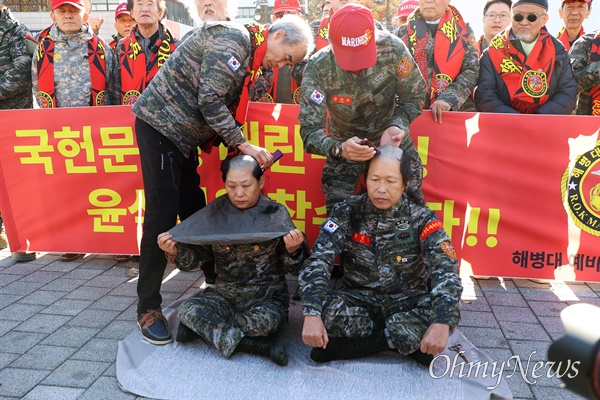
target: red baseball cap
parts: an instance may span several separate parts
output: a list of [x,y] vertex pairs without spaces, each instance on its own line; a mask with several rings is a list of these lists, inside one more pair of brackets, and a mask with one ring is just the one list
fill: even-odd
[[59,7],[63,5],[68,4],[73,6],[81,10],[86,10],[87,13],[87,11],[84,2],[84,0],[52,0],[52,10],[56,10]]
[[356,71],[372,67],[375,63],[377,58],[377,53],[375,39],[375,29],[373,15],[369,9],[359,4],[347,4],[336,11],[330,19],[329,36],[337,64],[342,70]]
[[127,2],[123,2],[119,3],[115,11],[115,21],[120,15],[125,14],[130,15],[130,13],[127,9]]
[[298,0],[275,0],[272,14],[285,13],[293,13],[295,14],[300,13],[301,10],[300,5]]
[[590,3],[593,1],[591,0],[562,0],[562,4],[567,3],[569,3],[579,1],[586,3]]
[[419,1],[417,0],[408,0],[399,5],[397,17],[407,17],[415,10],[419,7]]

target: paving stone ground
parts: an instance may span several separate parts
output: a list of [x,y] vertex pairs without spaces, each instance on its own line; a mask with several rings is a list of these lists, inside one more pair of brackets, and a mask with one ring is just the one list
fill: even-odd
[[[0,252],[0,399],[39,399],[46,400],[93,399],[138,399],[121,391],[116,380],[115,363],[118,342],[136,329],[136,279],[131,273],[137,262],[117,263],[113,256],[92,255],[70,262],[60,262],[56,254],[39,254],[35,261],[19,264],[13,262],[7,249]],[[525,280],[498,279],[480,280],[463,277],[464,290],[460,328],[467,338],[501,364],[518,355],[525,370],[528,362],[546,361],[548,345],[565,334],[558,314],[569,305],[583,301],[600,306],[600,284],[570,283],[556,282],[540,284]],[[536,379],[514,367],[514,361],[505,368],[505,375],[516,399],[582,399],[564,388],[558,379],[545,377]],[[203,283],[202,272],[179,273],[168,268],[169,281],[163,285],[164,305],[197,288]],[[293,291],[296,284],[290,280]]]

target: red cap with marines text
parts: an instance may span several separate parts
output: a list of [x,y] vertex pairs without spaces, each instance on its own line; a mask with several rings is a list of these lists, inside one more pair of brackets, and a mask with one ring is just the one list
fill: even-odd
[[124,2],[119,3],[115,11],[115,21],[120,15],[125,14],[130,15],[130,13],[127,9],[127,3],[126,1]]
[[336,11],[330,21],[329,36],[337,64],[342,69],[352,71],[356,71],[372,67],[376,63],[377,53],[375,39],[375,31],[373,15],[369,9],[359,4],[347,4]]

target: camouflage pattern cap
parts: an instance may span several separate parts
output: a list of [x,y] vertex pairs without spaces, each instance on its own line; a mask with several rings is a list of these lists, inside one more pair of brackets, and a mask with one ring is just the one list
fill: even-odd
[[335,12],[330,21],[329,36],[337,64],[342,69],[352,71],[356,71],[372,67],[375,63],[377,58],[377,53],[375,37],[375,31],[373,15],[369,9],[359,4],[347,4]]

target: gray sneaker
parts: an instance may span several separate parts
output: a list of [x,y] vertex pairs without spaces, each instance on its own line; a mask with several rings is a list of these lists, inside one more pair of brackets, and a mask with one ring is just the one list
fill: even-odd
[[12,253],[12,260],[19,263],[22,262],[27,262],[32,261],[36,259],[36,252],[34,252],[16,251],[18,252]]

